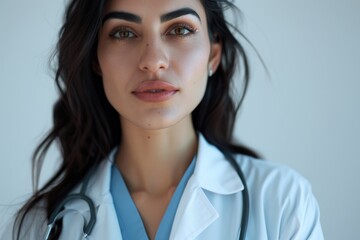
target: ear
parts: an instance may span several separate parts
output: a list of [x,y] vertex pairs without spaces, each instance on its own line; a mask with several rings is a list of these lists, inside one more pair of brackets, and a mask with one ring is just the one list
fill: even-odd
[[92,62],[92,69],[97,75],[102,76],[102,72],[98,61],[97,56]]
[[208,66],[212,73],[215,73],[221,61],[222,50],[222,46],[221,41],[211,42],[211,49]]

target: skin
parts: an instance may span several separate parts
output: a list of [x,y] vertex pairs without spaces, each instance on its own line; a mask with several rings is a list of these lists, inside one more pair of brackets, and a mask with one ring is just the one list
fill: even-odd
[[[141,215],[147,232],[150,239],[154,239],[161,219],[176,187],[195,154],[197,149],[197,136],[192,124],[191,113],[200,102],[206,89],[209,67],[214,73],[220,61],[221,51],[221,45],[209,41],[205,12],[199,0],[111,0],[105,7],[104,16],[111,12],[118,11],[125,12],[137,15],[142,21],[136,21],[114,18],[107,19],[100,30],[97,54],[99,63],[98,72],[102,77],[106,96],[111,104],[119,113],[122,132],[121,138],[122,142],[116,157],[116,163],[126,182],[130,193]],[[159,80],[169,83],[179,91],[164,101],[156,102],[143,101],[132,93],[142,82]],[[198,16],[191,14],[185,14],[163,22],[161,18],[164,14],[183,8],[189,8],[195,11]]]

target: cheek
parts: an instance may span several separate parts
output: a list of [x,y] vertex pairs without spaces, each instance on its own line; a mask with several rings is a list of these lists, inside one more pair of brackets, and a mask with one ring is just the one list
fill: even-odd
[[[125,52],[120,48],[116,48],[109,44],[100,44],[97,52],[98,56],[98,59],[102,76],[103,83],[106,95],[109,98],[117,98],[121,97],[121,94],[116,94],[122,91],[126,91],[128,82],[127,80],[131,74],[131,68],[128,67],[132,63],[131,56]],[[125,58],[121,56],[130,56]]]
[[105,92],[108,99],[111,102],[112,99],[120,96],[117,96],[116,92],[123,88],[123,84],[124,84],[121,78],[119,78],[119,72],[122,72],[122,69],[118,67],[122,66],[120,61],[120,65],[118,63],[118,59],[113,60],[112,61],[111,56],[101,58],[100,56],[99,59],[100,66],[102,73],[102,79]]
[[123,93],[125,86],[125,82],[121,73],[125,71],[121,68],[122,64],[120,58],[114,58],[114,54],[103,51],[98,56],[100,67],[102,75],[102,81],[106,97],[110,103],[114,108],[118,110],[118,103],[123,102],[121,98],[125,95]]
[[[133,58],[132,60],[133,54],[129,54],[129,50],[125,50],[122,48],[111,47],[111,44],[110,46],[106,46],[98,48],[98,56],[101,72],[102,70],[103,77],[111,77],[115,75],[120,76],[129,72],[128,70],[130,70],[127,65],[133,64]],[[126,69],[127,71],[124,70]]]
[[207,58],[200,55],[195,58],[193,54],[193,56],[188,58],[184,58],[184,63],[181,74],[179,74],[180,78],[182,82],[182,89],[179,100],[178,106],[181,113],[190,114],[196,108],[203,98],[205,91],[207,83]]
[[186,84],[188,89],[193,91],[193,94],[197,94],[194,91],[200,92],[197,95],[200,94],[202,95],[205,90],[206,85],[207,81],[208,63],[209,59],[210,46],[205,44],[197,44],[182,51],[187,54],[178,54],[178,56],[183,56],[181,59],[181,71]]

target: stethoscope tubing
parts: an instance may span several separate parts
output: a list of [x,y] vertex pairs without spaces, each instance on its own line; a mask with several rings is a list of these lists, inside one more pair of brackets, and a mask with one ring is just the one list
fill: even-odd
[[91,234],[93,228],[96,222],[97,217],[96,214],[95,205],[91,198],[86,195],[86,191],[90,178],[95,171],[96,167],[93,167],[87,174],[84,179],[79,193],[71,194],[66,197],[62,200],[60,204],[59,203],[50,216],[49,221],[44,239],[44,240],[48,240],[48,239],[50,235],[51,231],[55,225],[56,221],[63,216],[63,215],[68,212],[62,210],[67,203],[76,200],[81,200],[85,202],[88,206],[90,211],[90,218],[89,222],[85,225],[84,226],[83,230],[84,236],[83,234],[83,239],[86,239],[87,236]]
[[95,205],[91,199],[83,193],[75,193],[77,194],[72,194],[67,196],[55,209],[51,215],[50,218],[46,234],[45,235],[45,240],[49,238],[51,231],[55,225],[55,222],[60,218],[67,212],[62,210],[67,203],[76,200],[80,200],[84,201],[88,205],[90,212],[90,219],[88,223],[87,222],[83,229],[84,236],[89,236],[96,222],[96,214]]
[[243,173],[240,167],[239,166],[237,172],[244,186],[244,188],[242,192],[243,201],[243,205],[241,221],[241,228],[239,240],[245,240],[247,231],[249,216],[250,202],[249,198],[249,194],[247,185],[244,174]]
[[245,240],[246,236],[249,218],[250,202],[249,197],[249,193],[246,179],[243,172],[232,155],[225,154],[229,162],[233,167],[237,173],[243,184],[244,188],[242,192],[242,200],[243,200],[242,204],[243,206],[242,211],[241,222],[239,240]]

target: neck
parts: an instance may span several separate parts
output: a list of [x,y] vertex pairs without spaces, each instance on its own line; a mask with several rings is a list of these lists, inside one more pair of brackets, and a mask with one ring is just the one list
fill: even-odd
[[149,130],[141,129],[123,120],[121,121],[123,131],[119,151],[116,157],[116,163],[123,175],[131,192],[140,191],[146,191],[152,193],[160,193],[176,186],[180,180],[190,163],[196,153],[197,147],[197,138],[191,122],[190,116],[176,125],[165,129]]

